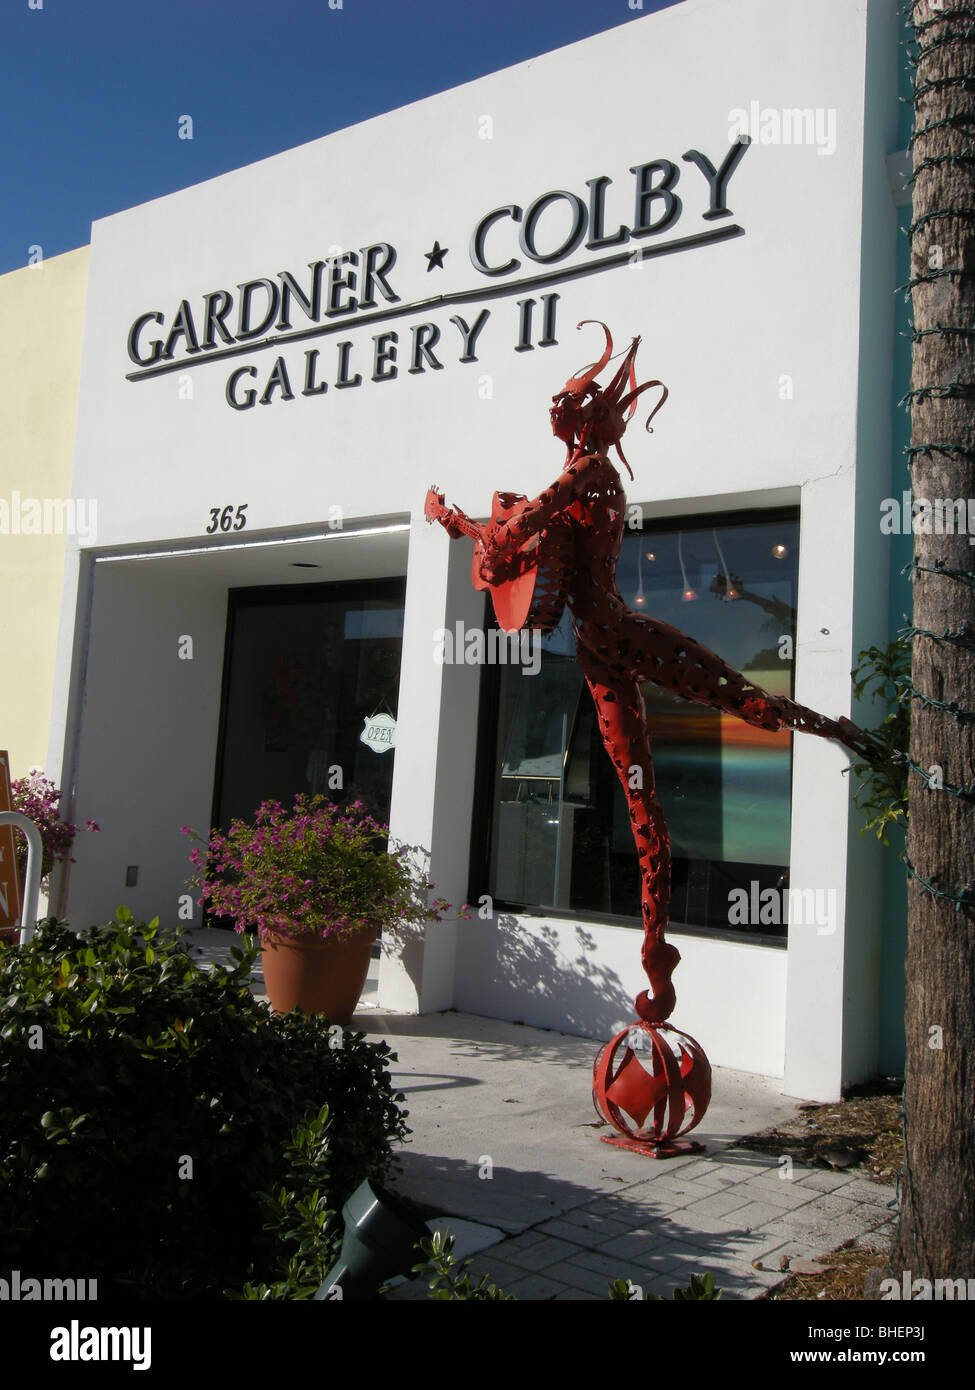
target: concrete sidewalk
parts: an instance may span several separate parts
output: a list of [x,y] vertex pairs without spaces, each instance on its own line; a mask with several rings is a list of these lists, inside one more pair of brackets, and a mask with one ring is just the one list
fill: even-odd
[[[458,1231],[457,1253],[479,1250],[470,1271],[475,1280],[483,1273],[521,1300],[606,1299],[608,1282],[619,1277],[666,1297],[694,1273],[711,1272],[726,1298],[754,1298],[787,1277],[790,1258],[815,1258],[851,1239],[881,1248],[889,1242],[894,1215],[894,1189],[822,1168],[794,1167],[789,1178],[775,1157],[731,1149],[737,1139],[795,1114],[796,1099],[781,1096],[774,1080],[716,1068],[711,1106],[693,1136],[707,1145],[706,1153],[657,1161],[598,1142],[607,1130],[591,1107],[591,1070],[597,1042],[454,1012],[420,1016],[396,1015],[361,1006],[351,1026],[391,1045],[398,1059],[391,1069],[395,1084],[405,1095],[412,1137],[403,1154],[401,1176],[390,1185],[448,1217],[436,1224]],[[390,1298],[424,1298],[428,1292],[423,1280],[394,1288]]]
[[[731,1148],[737,1140],[795,1115],[796,1099],[783,1096],[775,1079],[715,1068],[711,1106],[692,1136],[708,1146],[703,1154],[657,1161],[598,1142],[609,1129],[597,1118],[590,1099],[596,1041],[450,1011],[421,1016],[382,1012],[374,1005],[376,980],[372,973],[351,1028],[389,1043],[398,1059],[390,1068],[396,1089],[404,1093],[412,1137],[401,1153],[400,1175],[389,1184],[446,1218],[434,1223],[456,1233],[458,1256],[478,1252],[469,1272],[476,1281],[484,1273],[519,1300],[605,1300],[610,1280],[620,1278],[667,1297],[693,1273],[711,1273],[726,1299],[753,1299],[788,1276],[789,1259],[819,1256],[852,1239],[881,1248],[889,1244],[895,1215],[893,1189],[848,1174],[795,1164],[789,1177],[775,1157]],[[194,932],[202,961],[221,963],[234,939],[222,932]],[[427,1297],[423,1280],[400,1284],[387,1296],[401,1300]],[[264,994],[259,968],[252,977],[255,994]]]

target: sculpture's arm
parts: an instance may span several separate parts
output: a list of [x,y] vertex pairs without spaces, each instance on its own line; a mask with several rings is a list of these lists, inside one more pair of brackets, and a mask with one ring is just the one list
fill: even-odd
[[495,570],[500,571],[506,561],[511,560],[526,543],[539,534],[591,486],[594,476],[607,461],[604,454],[585,454],[578,448],[557,480],[536,498],[520,507],[517,514],[486,532],[483,539],[482,574],[490,581]]

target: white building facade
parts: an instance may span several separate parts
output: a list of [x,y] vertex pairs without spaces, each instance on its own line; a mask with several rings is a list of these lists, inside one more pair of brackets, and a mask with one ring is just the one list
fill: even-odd
[[[642,977],[635,869],[599,764],[564,634],[550,643],[538,675],[444,658],[442,634],[483,630],[491,614],[470,582],[470,541],[451,541],[422,515],[428,485],[484,521],[495,489],[536,495],[558,475],[565,453],[548,428],[550,397],[601,349],[603,320],[621,348],[639,334],[638,379],[661,378],[671,394],[647,436],[639,409],[624,439],[632,517],[619,575],[624,597],[692,632],[748,673],[829,716],[852,715],[850,672],[857,651],[886,636],[889,561],[876,518],[890,478],[895,211],[885,160],[896,147],[897,26],[894,0],[688,0],[672,8],[93,225],[72,495],[97,500],[97,537],[69,538],[49,762],[78,818],[99,821],[60,886],[59,908],[75,928],[110,919],[118,903],[170,923],[185,915],[188,825],[204,830],[268,797],[340,786],[387,810],[395,837],[428,847],[438,894],[476,910],[382,960],[379,1003],[411,1012],[455,1008],[605,1039],[629,1021]],[[760,746],[719,721],[691,726],[660,707],[662,794],[674,830],[677,1023],[699,1039],[714,1063],[783,1078],[786,1093],[825,1099],[876,1069],[882,898],[879,849],[859,835],[841,748],[807,736]],[[395,718],[395,748],[376,753],[355,732],[381,712]]]

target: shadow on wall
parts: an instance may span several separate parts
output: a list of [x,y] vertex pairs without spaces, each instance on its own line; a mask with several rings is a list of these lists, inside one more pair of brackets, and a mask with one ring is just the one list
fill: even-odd
[[[604,963],[605,949],[583,925],[567,923],[557,927],[541,919],[500,913],[490,920],[461,922],[458,935],[455,1004],[459,1010],[526,1023],[588,1038],[609,1039],[634,1017],[631,989],[626,988],[616,970]],[[639,956],[640,933],[633,932],[633,954]]]

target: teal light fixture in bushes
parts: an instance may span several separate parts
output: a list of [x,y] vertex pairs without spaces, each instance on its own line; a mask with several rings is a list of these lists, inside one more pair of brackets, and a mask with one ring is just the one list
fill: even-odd
[[345,1231],[340,1257],[314,1296],[315,1300],[345,1299],[362,1300],[376,1293],[381,1285],[394,1276],[409,1273],[416,1258],[416,1243],[429,1237],[429,1229],[400,1199],[377,1183],[364,1180],[342,1208]]

